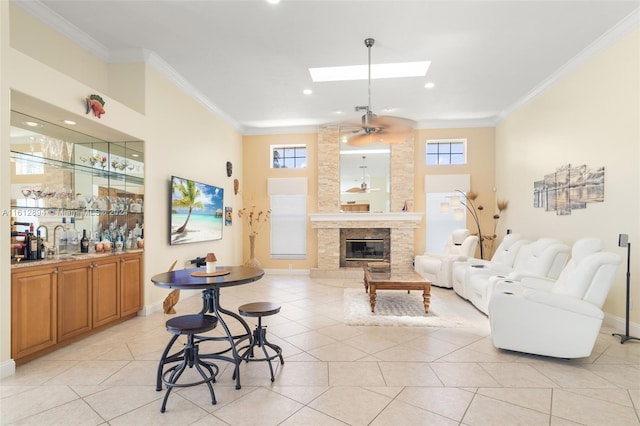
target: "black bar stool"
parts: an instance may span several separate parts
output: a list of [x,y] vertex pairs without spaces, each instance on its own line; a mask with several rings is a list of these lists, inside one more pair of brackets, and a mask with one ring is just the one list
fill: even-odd
[[[216,364],[200,359],[198,352],[198,342],[196,334],[204,333],[212,330],[217,326],[218,318],[209,315],[193,314],[172,318],[166,322],[167,332],[173,334],[163,353],[158,366],[156,391],[161,391],[163,382],[167,388],[160,411],[164,413],[170,392],[175,387],[187,387],[207,383],[211,396],[213,405],[217,403],[212,385],[219,370]],[[187,367],[191,368],[195,367],[204,380],[180,384],[176,383]],[[182,349],[172,355],[168,355],[171,348],[180,335],[186,335],[187,341]],[[165,364],[180,362],[164,371]],[[202,367],[206,369],[209,374],[207,375]]]
[[[261,320],[263,316],[269,316],[280,312],[281,306],[277,304],[269,302],[255,302],[242,305],[238,308],[240,315],[247,317],[258,317],[258,323],[254,331],[250,344],[240,349],[239,354],[243,349],[247,349],[239,356],[247,362],[252,361],[267,361],[269,365],[271,376],[271,382],[275,380],[273,368],[271,362],[274,358],[279,358],[281,364],[284,364],[282,353],[282,349],[278,346],[267,341],[266,336],[266,327],[262,326]],[[254,349],[256,346],[262,349],[265,358],[254,358]],[[267,352],[266,347],[270,347],[276,354],[271,355]]]

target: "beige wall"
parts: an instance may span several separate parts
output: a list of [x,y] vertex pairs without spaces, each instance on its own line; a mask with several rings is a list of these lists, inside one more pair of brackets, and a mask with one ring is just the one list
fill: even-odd
[[[415,138],[415,178],[414,183],[415,211],[426,212],[424,175],[469,174],[471,177],[471,190],[478,194],[475,206],[484,206],[484,210],[480,212],[479,217],[483,235],[491,234],[494,227],[493,215],[497,212],[495,208],[496,200],[507,198],[503,190],[496,183],[494,174],[496,153],[495,148],[495,128],[491,127],[484,128],[430,129],[417,130]],[[438,139],[467,139],[467,165],[426,166],[426,141]],[[426,226],[424,221],[420,228],[416,229],[414,236],[416,254],[422,254],[425,250],[425,244]],[[474,221],[469,216],[467,226],[473,234],[478,231]],[[479,258],[479,249],[475,256]]]
[[[640,214],[639,205],[640,183],[639,34],[637,30],[564,79],[558,82],[498,125],[496,132],[496,179],[499,192],[511,201],[501,226],[534,238],[544,236],[554,237],[570,244],[580,237],[593,236],[603,239],[608,250],[626,257],[626,250],[617,247],[618,235],[624,233],[629,234],[631,243],[638,246]],[[569,216],[561,216],[533,207],[533,183],[565,164],[605,167],[605,198],[603,203],[588,203],[586,209],[574,210]],[[624,319],[626,258],[604,307],[604,311]],[[640,322],[640,290],[633,293],[635,308],[631,310],[631,320],[636,323]],[[640,257],[636,249],[632,261],[632,280],[639,275]]]
[[[2,45],[0,52],[1,80],[0,112],[2,153],[0,170],[1,186],[0,205],[3,211],[10,211],[9,149],[9,132],[10,90],[22,93],[67,112],[69,118],[74,118],[85,128],[101,132],[105,129],[114,129],[145,142],[145,207],[144,302],[146,309],[160,308],[168,291],[154,287],[150,280],[152,275],[164,271],[177,259],[179,269],[187,260],[214,251],[222,264],[236,265],[242,263],[242,228],[238,226],[225,227],[222,241],[169,246],[169,178],[174,174],[220,186],[225,189],[225,204],[237,209],[241,207],[241,199],[233,195],[233,178],[226,177],[226,160],[234,163],[234,177],[242,175],[242,141],[239,133],[155,71],[143,64],[125,65],[111,65],[92,59],[87,62],[86,52],[77,50],[70,41],[62,37],[47,36],[48,32],[38,21],[25,18],[18,9],[8,7],[8,2],[0,2]],[[0,376],[10,369],[10,285],[0,286]],[[100,119],[85,114],[84,100],[90,93],[100,93],[105,99],[107,113]],[[109,90],[124,93],[132,82],[122,70],[128,68],[134,71],[133,75],[140,86],[136,87],[129,101],[137,105],[136,109],[111,98]],[[0,282],[10,283],[10,260],[9,245],[0,245]],[[10,215],[1,215],[0,222],[2,241],[9,241]],[[29,39],[33,34],[43,34],[37,42],[47,48],[32,48]],[[9,20],[11,27],[11,39],[26,52],[8,45]],[[50,52],[64,52],[52,59]],[[145,110],[144,116],[135,109]]]
[[[267,178],[290,178],[307,177],[308,184],[307,213],[316,212],[317,198],[317,134],[312,133],[307,134],[284,134],[278,135],[244,136],[243,141],[244,151],[242,161],[243,173],[239,176],[241,191],[238,196],[243,200],[243,204],[249,208],[254,204],[257,211],[269,209],[269,199],[267,189]],[[262,268],[277,269],[288,269],[290,264],[295,269],[309,269],[315,267],[317,262],[317,238],[315,230],[307,222],[307,255],[305,260],[281,259],[270,259],[270,230],[268,224],[264,226],[256,239],[256,258],[260,261]],[[270,164],[270,145],[287,145],[289,144],[303,144],[307,146],[307,153],[308,167],[303,169],[271,169]],[[244,241],[248,241],[244,246],[243,259],[249,259],[248,228],[237,215],[237,209],[234,208],[234,223],[244,225]]]

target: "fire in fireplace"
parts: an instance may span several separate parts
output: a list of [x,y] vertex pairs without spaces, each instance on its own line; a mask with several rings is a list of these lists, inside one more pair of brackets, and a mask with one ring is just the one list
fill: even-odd
[[364,260],[373,261],[379,260],[384,261],[384,239],[346,239],[345,244],[346,251],[345,260],[350,261]]

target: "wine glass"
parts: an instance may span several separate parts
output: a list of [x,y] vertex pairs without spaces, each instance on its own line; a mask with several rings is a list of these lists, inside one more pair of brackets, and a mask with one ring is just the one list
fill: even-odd
[[32,189],[31,197],[35,200],[35,204],[34,207],[37,207],[39,204],[38,200],[42,199],[43,197],[44,192],[41,186],[39,185],[34,185]]
[[83,196],[85,202],[85,206],[83,207],[87,210],[90,210],[96,198],[95,196],[91,194],[88,194]]
[[22,186],[21,191],[22,193],[25,198],[25,206],[28,206],[28,199],[31,198],[32,193],[32,189],[30,186],[24,185],[26,186]]
[[68,161],[69,163],[73,163],[73,161],[72,157],[74,144],[73,142],[67,142],[69,141],[65,142],[65,143],[68,155]]

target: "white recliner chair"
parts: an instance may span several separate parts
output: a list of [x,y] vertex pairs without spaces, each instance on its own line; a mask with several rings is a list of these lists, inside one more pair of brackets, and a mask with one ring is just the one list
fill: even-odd
[[557,240],[549,238],[541,238],[533,242],[522,246],[519,250],[512,269],[508,271],[504,269],[500,271],[496,268],[492,268],[488,271],[474,271],[465,275],[465,287],[467,299],[483,313],[488,314],[488,305],[496,283],[503,280],[516,281],[531,276],[557,279],[568,260],[571,248]]
[[451,269],[455,261],[464,261],[473,256],[478,242],[478,237],[470,234],[469,229],[459,229],[454,231],[449,238],[442,253],[427,253],[415,257],[414,266],[415,271],[428,280],[435,286],[448,288],[452,288],[451,277]]
[[556,281],[530,277],[524,278],[518,283],[508,283],[504,282],[497,284],[489,305],[489,317],[493,343],[498,348],[534,354],[563,358],[577,358],[590,356],[605,315],[601,309],[605,301],[621,261],[620,256],[614,253],[594,251],[600,243],[593,239],[583,239],[575,243],[572,250],[572,258]]
[[521,235],[512,233],[505,236],[497,248],[491,260],[485,260],[474,258],[470,258],[465,261],[455,261],[452,268],[452,285],[455,292],[462,297],[467,299],[465,285],[465,275],[468,273],[472,274],[476,269],[484,269],[488,270],[493,267],[505,267],[504,271],[512,270],[518,251],[525,244],[530,241],[523,239]]

